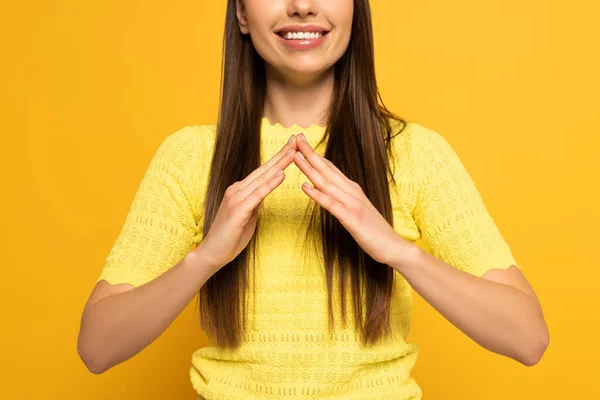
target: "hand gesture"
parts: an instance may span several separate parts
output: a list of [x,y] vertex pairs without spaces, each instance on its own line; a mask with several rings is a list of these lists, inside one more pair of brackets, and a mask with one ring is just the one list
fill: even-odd
[[269,160],[251,173],[243,180],[235,182],[227,188],[222,201],[209,231],[197,249],[201,248],[210,265],[217,270],[231,261],[246,247],[255,231],[256,226],[258,209],[264,198],[283,182],[285,176],[284,169],[293,162],[296,151],[296,145],[295,136],[292,136],[287,144]]
[[310,180],[315,185],[311,187],[306,182],[302,186],[302,191],[337,218],[354,238],[364,251],[377,261],[386,264],[391,259],[394,249],[398,248],[400,237],[367,198],[359,184],[349,179],[330,161],[320,155],[304,140],[302,133],[297,140],[297,151],[294,161],[297,166]]

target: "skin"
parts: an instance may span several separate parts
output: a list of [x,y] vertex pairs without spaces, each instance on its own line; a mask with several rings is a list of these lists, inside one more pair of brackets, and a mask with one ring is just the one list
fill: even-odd
[[[264,114],[270,121],[279,122],[284,126],[295,124],[306,127],[314,123],[325,125],[325,116],[323,112],[330,102],[334,85],[333,65],[346,51],[350,38],[353,14],[353,0],[237,0],[237,14],[241,33],[250,36],[254,46],[266,65],[267,93]],[[289,24],[317,25],[329,30],[327,40],[320,47],[306,51],[288,49],[274,32]]]
[[[549,343],[549,333],[538,298],[523,273],[515,266],[487,271],[481,278],[460,270],[438,259],[397,234],[366,197],[358,184],[350,180],[332,163],[320,155],[300,135],[296,137],[294,162],[313,185],[303,185],[301,190],[313,200],[332,213],[370,256],[402,274],[416,291],[449,321],[480,345],[495,353],[507,356],[527,366],[533,366],[539,362]],[[294,124],[306,127],[314,123],[324,125],[323,111],[329,103],[333,90],[333,66],[347,48],[352,26],[353,1],[347,0],[237,0],[237,14],[241,32],[250,35],[256,49],[266,62],[267,82],[267,99],[264,114],[269,120],[287,126]],[[288,24],[317,24],[331,30],[329,38],[322,47],[306,51],[290,50],[280,42],[274,31]]]

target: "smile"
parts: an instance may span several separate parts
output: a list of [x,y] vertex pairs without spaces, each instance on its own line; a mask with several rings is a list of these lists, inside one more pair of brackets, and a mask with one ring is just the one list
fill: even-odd
[[309,32],[282,31],[275,33],[279,41],[290,50],[297,50],[304,51],[314,49],[322,46],[329,36],[329,31]]
[[313,39],[317,39],[325,35],[328,32],[278,32],[277,34],[283,38],[287,40],[296,40]]

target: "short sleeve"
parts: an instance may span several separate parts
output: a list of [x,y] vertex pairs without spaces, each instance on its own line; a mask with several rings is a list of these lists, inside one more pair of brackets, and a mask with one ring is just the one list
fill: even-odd
[[195,173],[198,169],[197,138],[193,129],[185,127],[165,138],[153,156],[137,190],[120,232],[106,259],[98,281],[103,279],[112,284],[126,283],[139,286],[152,280],[176,264],[192,249],[197,232],[198,208],[198,197]]
[[480,277],[490,269],[506,269],[513,265],[520,268],[516,263],[511,250],[488,211],[479,192],[470,175],[447,140],[438,133],[415,123],[411,133],[411,146],[413,154],[414,172],[416,178],[417,196],[413,216],[416,224],[420,231],[421,239],[427,250],[436,257],[457,268],[476,276]]

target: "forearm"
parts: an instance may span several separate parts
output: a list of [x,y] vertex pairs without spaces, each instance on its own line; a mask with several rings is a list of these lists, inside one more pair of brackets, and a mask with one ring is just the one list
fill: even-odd
[[513,287],[474,276],[450,265],[412,244],[404,244],[407,251],[399,253],[389,265],[403,275],[418,294],[422,297],[448,320],[476,342],[490,351],[510,357],[526,365],[534,365],[545,349],[547,330],[541,308],[536,299]]
[[78,345],[88,368],[95,373],[101,373],[135,355],[160,336],[185,307],[216,270],[206,262],[200,247],[187,254],[178,264],[177,264],[150,282],[125,292],[108,296],[91,305],[83,314]]

